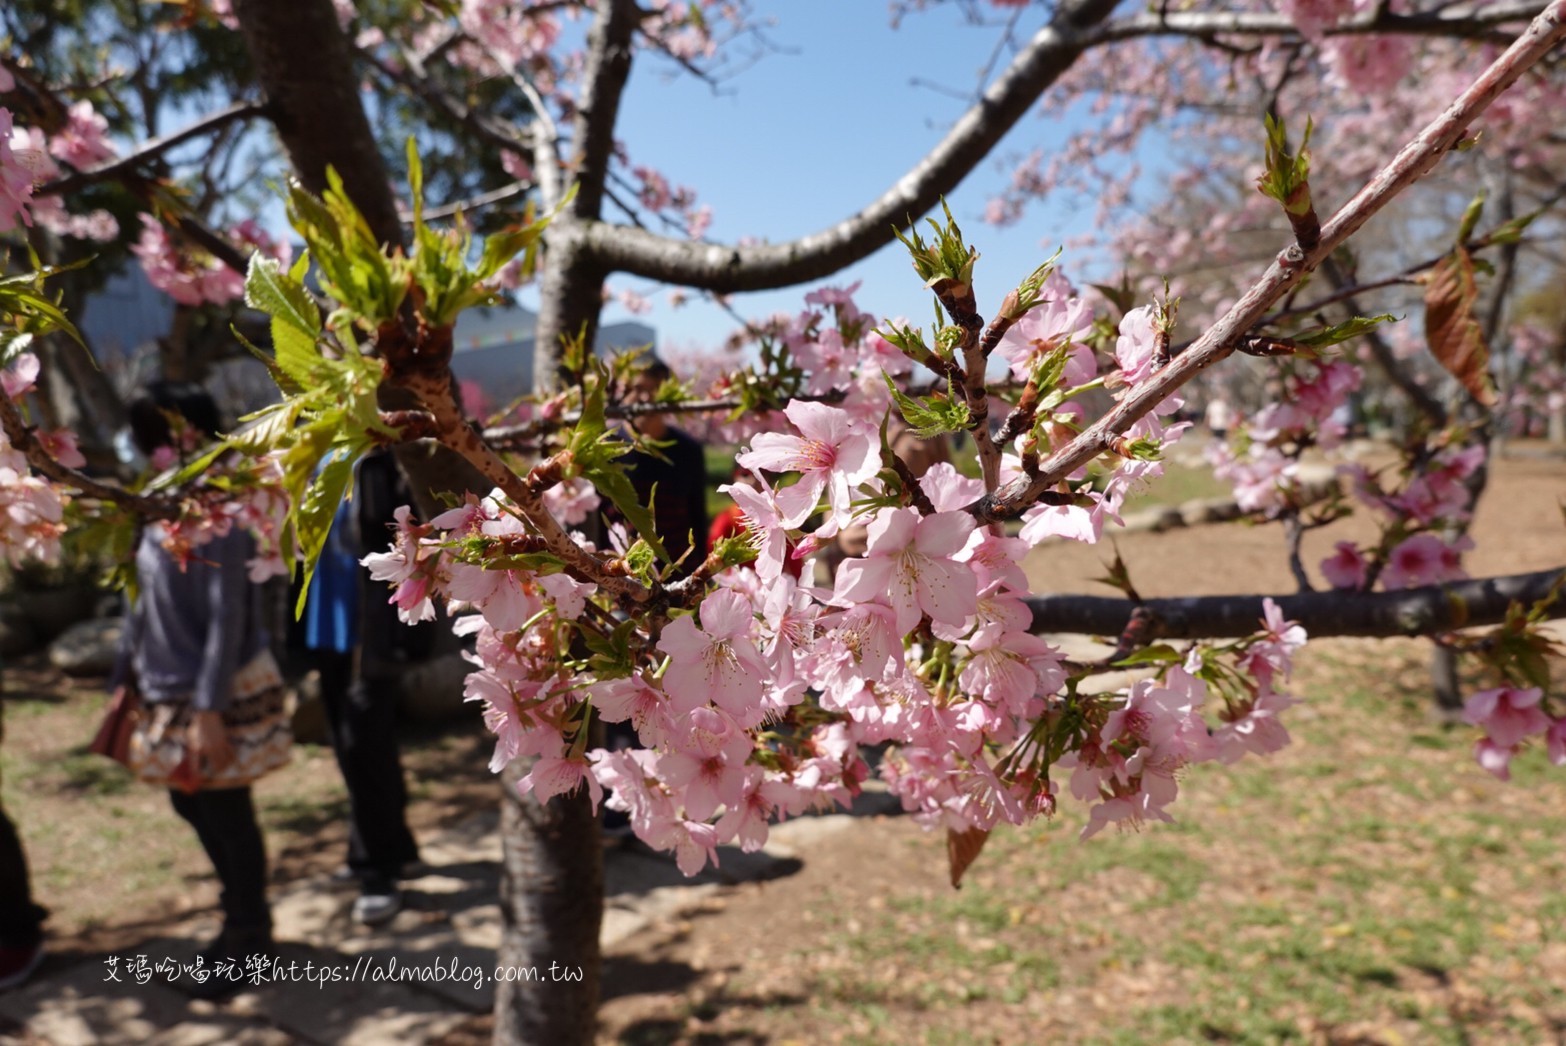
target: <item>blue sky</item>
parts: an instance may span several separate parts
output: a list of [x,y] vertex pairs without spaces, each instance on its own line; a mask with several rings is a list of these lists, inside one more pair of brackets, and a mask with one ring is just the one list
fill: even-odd
[[[624,101],[618,133],[634,161],[660,169],[673,183],[691,185],[716,215],[707,238],[725,243],[750,235],[777,242],[812,232],[848,217],[882,193],[933,145],[967,105],[950,94],[912,83],[916,77],[971,95],[1000,35],[999,27],[966,26],[956,4],[944,4],[908,17],[895,32],[884,0],[791,0],[762,7],[777,20],[767,35],[781,49],[722,85],[720,92],[641,53]],[[1067,238],[1085,231],[1092,212],[1038,206],[1016,227],[998,229],[980,221],[986,199],[1009,178],[996,160],[1063,137],[1064,131],[1030,115],[949,198],[953,213],[981,254],[976,284],[987,309]],[[895,244],[824,283],[864,282],[857,303],[875,314],[927,320],[931,308],[900,245]],[[697,297],[676,310],[659,291],[653,312],[636,318],[657,327],[663,346],[717,346],[736,326],[727,313]],[[745,316],[797,310],[809,286],[733,297],[733,305]],[[620,277],[611,285],[649,293],[659,285]],[[616,304],[604,314],[607,321],[633,317]]]

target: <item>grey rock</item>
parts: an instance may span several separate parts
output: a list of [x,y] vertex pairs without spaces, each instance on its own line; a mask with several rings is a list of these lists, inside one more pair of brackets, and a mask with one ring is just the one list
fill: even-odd
[[1182,503],[1179,510],[1186,525],[1192,526],[1229,521],[1239,518],[1242,514],[1237,503],[1231,498],[1216,497],[1192,499]]
[[88,619],[70,627],[49,645],[49,659],[53,666],[70,676],[107,676],[114,668],[122,631],[122,618]]

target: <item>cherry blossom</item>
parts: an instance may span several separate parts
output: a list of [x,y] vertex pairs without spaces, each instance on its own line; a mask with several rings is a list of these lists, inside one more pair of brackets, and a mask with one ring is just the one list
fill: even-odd
[[751,638],[755,622],[753,610],[747,599],[725,588],[714,593],[702,602],[699,612],[700,628],[692,615],[677,618],[665,627],[656,647],[671,658],[664,680],[665,689],[685,700],[700,694],[748,726],[755,724],[766,668]]
[[835,522],[848,521],[852,488],[874,477],[880,466],[871,433],[857,425],[845,411],[820,403],[796,400],[786,406],[784,413],[800,434],[762,433],[753,438],[750,449],[736,457],[736,463],[753,471],[800,472],[798,481],[776,493],[784,527],[799,527],[818,507],[822,492],[826,492]]
[[19,224],[32,225],[29,208],[33,186],[38,179],[35,172],[35,165],[28,162],[27,154],[17,155],[16,140],[10,111],[0,107],[0,232],[9,232]]
[[1489,740],[1498,747],[1508,749],[1513,748],[1527,737],[1545,732],[1553,726],[1552,721],[1539,707],[1543,692],[1537,687],[1525,689],[1502,687],[1474,693],[1465,704],[1463,721],[1484,728]]
[[912,508],[883,509],[870,524],[866,556],[846,561],[839,569],[834,597],[838,603],[885,602],[895,611],[897,628],[910,632],[923,615],[945,624],[960,624],[977,610],[977,580],[970,567],[953,559],[964,548],[974,525],[972,517],[956,511],[923,516]]

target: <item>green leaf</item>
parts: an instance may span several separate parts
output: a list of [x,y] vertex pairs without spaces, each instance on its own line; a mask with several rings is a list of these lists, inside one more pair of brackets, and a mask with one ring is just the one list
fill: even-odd
[[8,367],[23,353],[27,350],[34,340],[33,333],[15,331],[0,332],[0,369]]
[[1481,190],[1467,206],[1460,222],[1456,243],[1461,246],[1468,242],[1482,215],[1487,196],[1485,191]]
[[1298,153],[1290,151],[1284,122],[1267,113],[1264,118],[1267,141],[1265,151],[1265,172],[1258,178],[1257,187],[1260,192],[1282,204],[1288,214],[1298,216],[1306,214],[1312,207],[1308,178],[1310,167],[1309,141],[1314,127],[1309,118]]
[[945,220],[944,225],[932,218],[926,220],[936,234],[934,242],[927,245],[916,227],[910,228],[906,236],[901,230],[894,228],[894,234],[909,251],[915,270],[926,285],[934,288],[938,284],[957,284],[963,292],[971,290],[973,268],[979,256],[977,251],[968,246],[963,240],[961,231],[943,197],[941,202]]
[[1361,335],[1383,323],[1397,322],[1399,318],[1388,313],[1372,317],[1354,317],[1346,322],[1328,326],[1313,327],[1291,336],[1289,340],[1308,347],[1321,348],[1335,345]]
[[573,183],[563,198],[549,214],[527,222],[523,226],[495,233],[486,238],[482,255],[475,274],[481,280],[490,278],[519,253],[526,252],[524,259],[524,273],[532,274],[537,246],[549,225],[576,196],[579,184]]
[[252,255],[246,278],[245,291],[246,304],[314,339],[322,330],[319,310],[307,291],[292,270],[285,274],[280,263],[259,253]]
[[320,385],[318,371],[323,359],[316,343],[322,328],[318,310],[305,288],[284,275],[280,264],[257,253],[252,256],[246,283],[245,303],[270,316],[274,355],[278,368],[300,387],[307,389]]
[[1042,297],[1042,288],[1057,265],[1060,256],[1064,247],[1057,249],[1054,255],[1034,270],[1016,289],[1015,297],[1008,300],[1010,308],[1003,306],[1001,313],[1008,319],[1014,322],[1022,317],[1031,309],[1046,302]]
[[592,379],[587,381],[581,413],[568,445],[576,472],[593,483],[601,495],[607,497],[639,537],[647,541],[664,561],[671,559],[657,534],[651,507],[642,505],[625,469],[616,460],[633,448],[620,433],[609,433],[605,416],[605,378],[601,371]]
[[257,346],[236,326],[231,324],[230,329],[236,340],[254,357],[265,365],[274,382],[285,396],[297,396],[306,391],[304,386],[297,382],[280,367],[274,355],[266,352]]
[[1523,216],[1509,220],[1496,228],[1486,238],[1489,243],[1499,245],[1511,245],[1519,243],[1522,239],[1522,235],[1531,223],[1543,213],[1542,208]]
[[405,144],[408,167],[408,174],[413,207],[413,224],[416,229],[423,228],[423,173],[421,160],[417,150],[415,136],[409,135]]
[[1118,309],[1123,315],[1135,307],[1136,293],[1132,285],[1128,274],[1122,274],[1122,282],[1118,285],[1100,284],[1091,284],[1107,301]]
[[608,498],[630,525],[637,536],[648,543],[664,562],[673,562],[657,533],[651,506],[641,504],[636,490],[623,466],[613,462],[593,461],[591,465],[581,469],[581,475],[592,483],[601,495]]
[[714,547],[725,567],[747,564],[755,560],[758,552],[748,536],[737,535],[720,539]]
[[891,393],[899,413],[917,438],[928,439],[947,433],[966,431],[972,418],[969,409],[949,383],[949,396],[918,399],[907,395],[897,388],[891,377],[883,372],[883,377]]
[[1185,656],[1167,644],[1159,643],[1142,648],[1116,661],[1115,666],[1129,666],[1146,664],[1181,663]]
[[645,583],[649,583],[654,579],[656,566],[655,553],[650,543],[639,537],[626,551],[624,559],[629,570]]
[[360,441],[343,449],[323,466],[299,504],[294,519],[300,551],[303,557],[303,582],[296,608],[296,616],[301,616],[309,596],[310,585],[318,560],[336,513],[345,495],[351,488],[354,464],[367,447],[367,442]]

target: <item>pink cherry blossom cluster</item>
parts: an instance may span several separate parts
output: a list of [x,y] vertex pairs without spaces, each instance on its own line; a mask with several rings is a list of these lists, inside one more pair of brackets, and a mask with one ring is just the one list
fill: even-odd
[[[1031,633],[1020,560],[1028,544],[978,526],[965,510],[981,488],[942,462],[920,482],[934,513],[889,506],[871,514],[867,552],[844,563],[831,590],[801,584],[782,569],[790,531],[825,500],[830,520],[855,518],[850,488],[868,485],[873,435],[839,408],[797,401],[785,412],[799,434],[756,439],[742,460],[755,471],[797,468],[802,478],[782,491],[735,486],[757,554],[753,570],[727,571],[693,614],[677,616],[646,642],[634,666],[595,678],[566,652],[596,588],[562,574],[486,565],[473,550],[523,538],[525,528],[499,490],[419,525],[401,508],[393,547],[365,558],[372,577],[388,583],[405,621],[431,618],[436,597],[460,614],[457,631],[477,637],[467,689],[496,737],[493,770],[524,754],[537,759],[519,787],[544,799],[585,785],[592,797],[626,813],[641,839],[676,853],[681,868],[692,875],[726,842],[751,850],[765,844],[769,822],[816,806],[849,802],[869,773],[862,746],[896,743],[880,772],[908,809],[930,824],[985,828],[1053,811],[1052,785],[1036,757],[1041,725],[1064,721],[1066,668],[1058,651]],[[1139,681],[1127,694],[1094,696],[1085,707],[1093,725],[1057,765],[1072,770],[1072,793],[1095,804],[1088,835],[1110,822],[1167,816],[1177,771],[1191,763],[1275,751],[1289,740],[1277,716],[1291,701],[1277,689],[1305,635],[1268,604],[1261,634],[1219,653],[1194,651],[1160,680]],[[1238,694],[1225,694],[1220,726],[1210,731],[1198,713],[1208,686],[1203,658],[1229,660],[1228,679],[1246,679]],[[588,747],[589,718],[632,722],[647,749],[612,751]]]
[[[1173,821],[1166,809],[1178,796],[1178,774],[1191,765],[1215,760],[1229,764],[1249,754],[1266,755],[1287,746],[1291,738],[1278,715],[1296,702],[1274,684],[1287,679],[1295,652],[1305,644],[1305,632],[1296,624],[1286,621],[1271,599],[1264,601],[1263,633],[1235,647],[1236,665],[1253,680],[1234,693],[1212,685],[1219,676],[1205,672],[1203,652],[1193,650],[1182,665],[1173,665],[1159,678],[1136,681],[1124,699],[1110,702],[1111,710],[1091,727],[1078,750],[1063,757],[1058,764],[1072,770],[1069,786],[1074,797],[1094,804],[1082,835],[1086,839],[1113,822]],[[1201,715],[1201,707],[1212,690],[1217,688],[1224,705],[1219,711],[1221,725],[1211,729]]]
[[[150,214],[142,214],[142,235],[131,250],[137,256],[150,283],[182,305],[195,306],[203,304],[223,305],[243,298],[245,275],[204,251],[176,241],[164,224]],[[228,240],[246,253],[258,251],[285,264],[291,256],[291,249],[286,240],[274,240],[254,219],[245,219],[228,230]]]
[[[1049,518],[1029,514],[1020,537],[977,523],[972,512],[985,486],[938,461],[915,477],[884,468],[879,430],[890,402],[884,372],[912,377],[911,366],[853,302],[853,288],[824,288],[807,295],[808,309],[774,331],[802,392],[735,456],[753,480],[722,487],[740,507],[750,565],[717,573],[691,611],[610,642],[620,608],[579,571],[545,567],[520,512],[499,489],[422,523],[402,507],[390,549],[363,560],[407,622],[431,619],[442,600],[476,644],[467,689],[496,737],[494,769],[524,754],[536,760],[519,787],[543,799],[577,788],[625,813],[648,844],[673,850],[687,874],[702,868],[719,844],[764,845],[770,821],[852,799],[870,772],[863,748],[893,744],[879,772],[907,808],[929,824],[985,829],[1053,811],[1052,765],[1072,770],[1072,791],[1095,806],[1090,834],[1110,822],[1167,817],[1175,776],[1185,764],[1275,750],[1288,741],[1277,715],[1291,703],[1278,687],[1304,634],[1268,605],[1261,635],[1216,651],[1194,648],[1158,676],[1119,694],[1063,694],[1072,665],[1033,633],[1021,560],[1038,540],[1063,531],[1093,541],[1132,485],[1162,467],[1152,458],[1184,429],[1151,415],[1125,435],[1144,452],[1114,457],[1096,489],[1084,472],[1067,485],[1078,504],[1051,505]],[[1008,473],[1023,474],[1022,455],[1046,453],[1075,433],[1087,414],[1077,397],[1104,384],[1092,345],[1092,310],[1057,276],[1002,349],[1007,362],[1035,386],[1049,376],[1035,423],[1006,455]],[[1164,309],[1133,310],[1121,325],[1112,384],[1123,394],[1141,382],[1158,345]],[[797,579],[788,564],[851,528],[864,532],[863,553],[846,557],[824,586]],[[557,520],[577,522],[595,507],[589,485],[567,478],[543,492]],[[607,751],[590,743],[593,720],[631,722],[647,749]],[[1221,725],[1209,730],[1199,709],[1210,689],[1222,693]],[[611,528],[611,560],[625,562],[627,539]]]
[[247,562],[249,579],[256,584],[278,576],[288,576],[293,566],[283,558],[283,541],[292,505],[283,485],[284,469],[280,452],[253,459],[232,457],[215,466],[213,473],[224,475],[226,482],[221,490],[202,490],[183,500],[180,519],[165,525],[164,547],[182,563],[202,545],[237,528],[249,531],[256,540],[256,554]]
[[1377,546],[1367,549],[1346,541],[1336,543],[1334,554],[1321,562],[1322,573],[1335,589],[1367,589],[1377,578],[1387,590],[1421,586],[1466,578],[1460,555],[1473,547],[1473,540],[1460,532],[1471,513],[1472,492],[1467,484],[1486,459],[1485,445],[1454,442],[1432,453],[1417,453],[1404,465],[1401,487],[1388,492],[1382,488],[1382,475],[1355,463],[1339,466],[1358,500],[1375,510],[1384,535]]
[[1559,335],[1534,322],[1515,324],[1509,333],[1515,365],[1511,380],[1504,388],[1505,399],[1501,411],[1503,431],[1518,437],[1548,437],[1553,423],[1558,426],[1566,416],[1566,358],[1560,358],[1557,349]]
[[1337,415],[1364,378],[1358,367],[1342,360],[1303,362],[1284,374],[1279,398],[1246,419],[1229,443],[1212,443],[1207,452],[1216,476],[1233,484],[1238,504],[1243,511],[1275,516],[1300,504],[1299,461],[1305,450],[1313,446],[1328,449],[1340,443],[1345,429]]
[[[107,122],[85,99],[69,107],[66,127],[50,139],[40,129],[15,126],[11,112],[0,108],[0,232],[8,231],[20,224],[39,225],[59,235],[97,241],[112,240],[118,233],[118,222],[107,211],[99,209],[81,213],[68,212],[60,195],[34,195],[34,188],[61,176],[58,159],[78,168],[90,167],[116,155],[106,138]],[[0,90],[10,89],[8,84],[0,83]]]
[[[1121,397],[1151,376],[1160,345],[1161,306],[1145,306],[1130,310],[1121,320],[1113,349],[1117,369],[1101,375],[1098,358],[1088,340],[1093,329],[1094,311],[1059,272],[1052,272],[1042,287],[1040,304],[1023,316],[1005,335],[998,351],[1010,364],[1013,377],[1023,380],[1051,355],[1064,353],[1064,365],[1054,390],[1058,403],[1038,411],[1034,431],[1020,435],[1011,450],[1002,455],[1001,474],[1003,483],[1022,474],[1024,456],[1046,455],[1075,436],[1089,416],[1079,396],[1103,385],[1115,387]],[[1071,502],[1035,505],[1025,511],[1020,536],[1030,546],[1051,536],[1091,543],[1098,541],[1106,522],[1121,523],[1119,511],[1127,495],[1163,473],[1162,454],[1190,428],[1187,422],[1167,423],[1162,419],[1180,410],[1184,399],[1173,393],[1126,431],[1124,440],[1143,444],[1146,454],[1122,456],[1105,474],[1091,477],[1085,468],[1070,476]]]
[[32,150],[26,146],[20,152],[14,148],[15,133],[12,115],[9,110],[0,107],[0,232],[11,231],[19,224],[32,225],[29,210],[33,186],[39,180]]
[[1528,688],[1502,687],[1474,693],[1465,704],[1464,720],[1483,729],[1486,735],[1475,742],[1474,757],[1481,767],[1504,781],[1510,780],[1510,762],[1520,752],[1527,737],[1544,736],[1549,761],[1557,766],[1566,766],[1566,716],[1550,716],[1543,706],[1543,692],[1539,687]]
[[[254,533],[258,550],[248,565],[251,579],[258,582],[290,571],[281,551],[291,504],[283,488],[284,471],[277,454],[251,460],[231,455],[214,468],[224,476],[222,487],[207,485],[182,497],[180,517],[165,523],[163,545],[181,564],[202,545],[231,531],[235,525]],[[25,562],[58,563],[65,531],[64,508],[72,499],[68,488],[37,473],[22,453],[0,432],[0,548],[13,566]],[[25,411],[25,397],[34,390],[40,363],[32,353],[24,353],[0,373],[0,391]],[[73,433],[65,430],[38,431],[34,434],[44,451],[63,467],[77,469],[87,465]],[[165,447],[166,454],[155,455],[154,468],[167,469],[180,464],[179,451]]]
[[[686,185],[672,185],[665,173],[645,165],[631,165],[630,172],[637,186],[636,197],[640,206],[672,226],[681,229],[690,239],[702,239],[712,223],[713,213],[709,205],[699,204],[696,191]],[[623,163],[625,158],[622,150],[616,155]]]
[[[60,555],[60,540],[65,531],[63,516],[65,497],[52,483],[34,474],[24,454],[11,445],[4,432],[0,432],[0,548],[4,548],[6,560],[14,567],[28,561],[56,563]],[[0,393],[18,403],[32,390],[39,371],[39,360],[30,353],[23,353],[7,368],[0,371]],[[67,433],[40,433],[40,437],[64,464],[79,465],[84,463],[71,435]]]
[[[840,408],[858,423],[878,425],[891,400],[883,374],[898,379],[911,373],[911,361],[877,332],[877,318],[861,310],[853,300],[860,284],[825,286],[805,294],[805,309],[791,316],[782,315],[765,324],[752,326],[751,334],[777,349],[798,380],[793,384],[798,393],[835,400]],[[713,422],[708,428],[721,440],[740,443],[759,433],[776,432],[784,422],[775,411],[748,411]],[[725,374],[707,383],[708,395],[725,397],[735,385],[735,376]],[[779,375],[759,375],[752,371],[751,377],[765,380]]]

